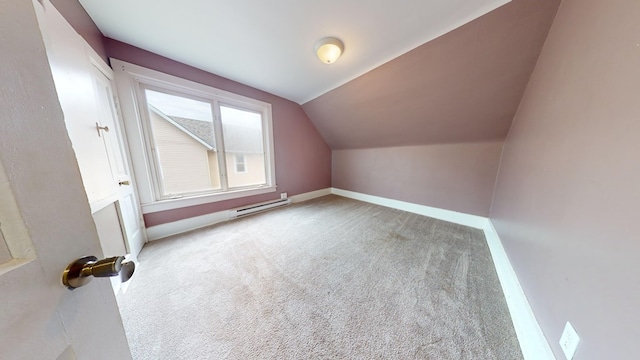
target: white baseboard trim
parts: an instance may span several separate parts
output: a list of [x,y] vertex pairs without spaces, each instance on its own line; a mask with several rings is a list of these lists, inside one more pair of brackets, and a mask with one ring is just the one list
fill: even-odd
[[437,219],[454,223],[479,229],[484,229],[487,218],[475,215],[468,214],[437,208],[376,196],[356,192],[335,188],[331,188],[331,193],[337,195],[383,206],[405,211],[422,215]]
[[484,217],[447,210],[401,201],[344,190],[336,188],[331,188],[331,193],[336,195],[422,215],[483,230],[507,304],[518,340],[525,360],[555,360],[554,355],[538,323],[512,266],[504,249],[501,241],[490,219]]
[[225,221],[230,220],[229,211],[227,210],[217,212],[203,215],[154,226],[146,228],[148,240],[151,241],[197,229]]
[[509,310],[517,337],[525,360],[554,360],[556,359],[546,338],[540,327],[505,251],[499,236],[490,219],[486,219],[486,225],[484,229],[485,237],[493,259],[494,264]]
[[[158,240],[170,236],[201,228],[232,219],[229,214],[229,210],[224,210],[217,212],[203,215],[154,226],[150,227],[146,229],[147,235],[149,241]],[[293,203],[300,202],[327,195],[331,194],[331,188],[327,188],[291,196],[290,197]]]
[[291,198],[293,203],[295,203],[305,201],[324,196],[329,195],[332,193],[330,188],[324,188],[326,189],[322,189],[305,193],[300,194],[291,196],[289,197]]

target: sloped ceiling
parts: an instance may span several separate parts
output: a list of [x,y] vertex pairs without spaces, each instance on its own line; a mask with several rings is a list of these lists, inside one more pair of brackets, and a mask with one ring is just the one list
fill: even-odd
[[[510,0],[254,0],[78,0],[105,36],[291,100],[301,104],[353,79],[380,65],[401,55],[504,4]],[[328,36],[340,37],[345,44],[345,52],[338,62],[329,66],[320,62],[315,55],[314,45],[318,40]]]
[[415,49],[303,105],[304,110],[332,149],[367,148],[409,145],[503,140],[506,136],[561,0],[515,0],[461,27]]

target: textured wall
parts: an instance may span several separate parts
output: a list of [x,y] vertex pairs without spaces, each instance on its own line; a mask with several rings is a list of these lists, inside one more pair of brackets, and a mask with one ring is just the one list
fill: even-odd
[[138,65],[179,77],[266,102],[272,104],[273,129],[275,152],[277,192],[249,197],[153,213],[145,214],[145,224],[151,226],[268,200],[279,198],[279,192],[286,192],[291,195],[322,189],[331,186],[331,151],[299,105],[279,97],[160,56],[118,41],[107,38],[105,42],[109,56]]
[[564,358],[558,344],[565,321],[571,321],[582,340],[576,354],[576,359],[640,359],[640,349],[637,345],[640,331],[637,321],[640,316],[640,280],[638,223],[640,215],[640,39],[640,4],[637,0],[563,0],[507,140],[492,207],[491,216],[521,283],[546,336],[558,358]]
[[488,217],[492,193],[502,148],[502,142],[488,142],[485,143],[450,144],[333,151],[332,170],[332,185],[337,188],[348,190],[430,206]]

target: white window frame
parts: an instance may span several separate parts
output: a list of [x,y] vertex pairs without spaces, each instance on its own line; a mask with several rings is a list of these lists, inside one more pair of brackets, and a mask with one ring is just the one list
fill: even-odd
[[[148,213],[185,207],[267,193],[276,191],[272,114],[271,104],[187,80],[112,58],[111,63],[114,70],[117,89],[125,122],[125,128],[143,213]],[[147,108],[143,90],[144,86],[151,89],[161,89],[166,92],[212,102],[214,116],[220,119],[219,105],[223,103],[262,114],[265,157],[266,185],[258,187],[215,190],[211,192],[191,195],[186,194],[173,198],[162,198],[156,162],[152,151]],[[223,153],[222,131],[219,121],[214,121],[214,129],[218,151],[218,157],[221,176],[226,177],[226,160]]]

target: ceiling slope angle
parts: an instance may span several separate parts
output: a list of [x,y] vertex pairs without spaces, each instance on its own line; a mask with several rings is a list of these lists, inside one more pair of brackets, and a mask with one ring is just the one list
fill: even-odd
[[509,3],[459,28],[421,46],[303,105],[305,111],[331,149],[375,148],[397,146],[500,141],[505,139],[561,0],[514,0]]
[[[184,0],[179,2],[166,0],[80,0],[81,4],[105,36],[155,53],[288,99],[301,104],[317,97],[383,64],[510,1],[508,0],[373,0],[335,0],[315,1],[281,0],[264,1],[260,0],[208,0]],[[344,42],[345,50],[339,60],[330,65],[322,64],[315,55],[314,44],[320,39],[329,36],[337,37]]]

